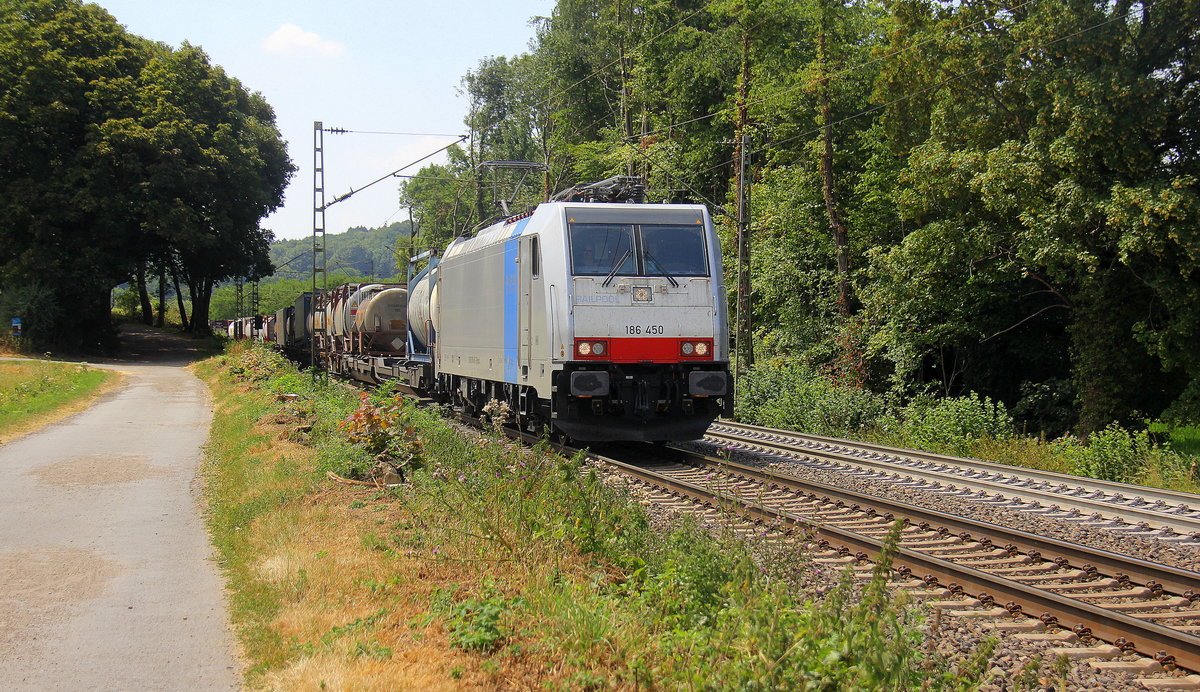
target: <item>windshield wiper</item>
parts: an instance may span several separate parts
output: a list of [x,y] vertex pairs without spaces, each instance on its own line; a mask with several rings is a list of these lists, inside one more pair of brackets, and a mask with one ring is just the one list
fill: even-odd
[[678,287],[679,285],[677,281],[648,250],[643,250],[645,258],[656,265],[664,277],[666,277],[673,287]]
[[632,249],[627,249],[625,253],[616,261],[611,270],[602,284],[602,287],[607,287],[609,284],[619,271],[620,268],[632,252]]

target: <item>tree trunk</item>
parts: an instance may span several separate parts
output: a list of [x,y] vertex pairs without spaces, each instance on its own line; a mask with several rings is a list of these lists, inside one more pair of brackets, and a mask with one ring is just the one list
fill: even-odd
[[836,255],[838,282],[838,308],[841,315],[847,318],[851,313],[851,290],[849,274],[850,264],[849,260],[848,233],[837,205],[833,168],[833,141],[827,41],[824,29],[817,35],[823,147],[820,159],[820,168],[825,206],[832,234]]
[[[630,64],[625,45],[625,36],[632,30],[632,26],[623,26],[623,5],[619,0],[616,4],[617,16],[616,20],[618,37],[618,57],[620,68],[620,110],[619,117],[626,147],[632,145],[632,114],[630,80]],[[626,170],[626,175],[633,176],[636,171],[636,164],[631,156],[627,159]]]
[[160,271],[158,283],[158,313],[155,325],[162,328],[165,324],[165,301],[166,279],[165,262],[159,266]]
[[185,331],[189,331],[189,322],[183,298],[183,294],[181,290],[180,283],[176,270],[172,267],[170,272],[177,299],[177,305],[179,310],[181,323],[181,329]]
[[750,296],[751,292],[750,271],[751,263],[748,190],[749,182],[747,176],[749,168],[746,164],[749,119],[748,114],[748,102],[752,76],[750,66],[751,35],[749,29],[744,29],[742,40],[741,73],[737,90],[737,117],[734,159],[737,165],[735,173],[738,198],[738,221],[737,244],[738,255],[737,316],[736,339],[738,354],[736,372],[740,377],[754,362]]
[[153,324],[154,315],[152,302],[148,292],[146,277],[146,268],[144,262],[138,262],[136,266],[136,281],[139,298],[141,314],[141,319],[145,324],[149,325]]
[[189,292],[192,298],[192,307],[191,330],[194,334],[207,335],[210,331],[208,325],[210,304],[212,289],[212,283],[208,280],[201,280],[197,283],[189,281]]

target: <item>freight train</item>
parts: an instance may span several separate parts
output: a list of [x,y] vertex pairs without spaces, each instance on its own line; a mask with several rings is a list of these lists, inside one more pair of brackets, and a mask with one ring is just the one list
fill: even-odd
[[718,237],[704,205],[643,203],[644,189],[637,178],[620,177],[567,190],[531,211],[502,219],[468,238],[457,238],[405,284],[371,283],[342,285],[328,292],[306,293],[270,318],[246,325],[244,333],[275,344],[299,360],[311,359],[337,375],[372,383],[393,382],[398,388],[478,414],[492,400],[504,401],[520,426],[535,433],[547,427],[576,441],[674,441],[700,438],[714,418],[732,409],[727,308]]

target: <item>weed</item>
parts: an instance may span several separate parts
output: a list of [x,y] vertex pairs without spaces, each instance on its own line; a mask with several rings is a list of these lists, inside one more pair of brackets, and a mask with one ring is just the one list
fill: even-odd
[[394,653],[392,649],[381,645],[376,641],[373,640],[369,642],[356,642],[352,652],[354,656],[360,658],[369,658],[375,660],[385,660],[391,658]]
[[410,406],[401,397],[393,396],[379,400],[362,391],[359,406],[339,423],[339,428],[351,444],[361,447],[370,455],[397,468],[402,473],[419,468],[422,464],[421,448],[422,444],[413,426],[404,424]]
[[383,551],[388,551],[392,548],[387,541],[371,531],[363,534],[361,539],[363,547],[368,550]]
[[488,653],[495,650],[507,640],[508,634],[501,621],[509,610],[524,604],[524,599],[506,599],[496,595],[466,600],[450,605],[446,614],[446,625],[451,646],[466,650]]
[[1147,460],[1153,448],[1147,433],[1127,430],[1114,423],[1104,429],[1091,434],[1083,445],[1074,437],[1061,438],[1053,444],[1056,452],[1071,462],[1074,473],[1095,478],[1119,482],[1132,482],[1141,477],[1147,468]]

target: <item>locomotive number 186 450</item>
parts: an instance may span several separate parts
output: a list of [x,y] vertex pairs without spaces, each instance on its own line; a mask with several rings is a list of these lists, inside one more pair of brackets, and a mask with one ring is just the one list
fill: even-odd
[[625,329],[627,335],[640,335],[644,334],[651,335],[661,335],[665,333],[664,327],[661,325],[626,325]]

